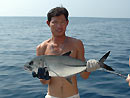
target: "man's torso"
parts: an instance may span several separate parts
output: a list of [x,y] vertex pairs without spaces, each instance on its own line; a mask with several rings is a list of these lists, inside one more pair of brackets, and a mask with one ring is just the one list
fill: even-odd
[[[59,77],[52,77],[50,82],[48,86],[48,93],[49,95],[62,98],[63,97],[67,97],[72,96],[76,94],[78,94],[77,83],[76,76],[74,76],[70,79],[72,79],[72,84],[69,83],[65,78]],[[45,45],[46,43],[46,49],[44,49],[44,51],[43,55],[61,55],[69,51],[71,51],[73,52],[69,55],[72,57],[77,58],[77,52],[78,54],[77,45],[76,47],[77,40],[73,38],[67,37],[67,38],[63,46],[62,47],[61,45],[59,50],[58,48],[60,47],[58,47],[54,45],[53,47],[53,43],[50,40],[50,39],[44,42]]]

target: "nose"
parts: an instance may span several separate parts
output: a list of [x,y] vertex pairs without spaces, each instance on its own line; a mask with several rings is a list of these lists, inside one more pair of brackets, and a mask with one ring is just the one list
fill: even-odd
[[62,24],[60,23],[58,23],[57,26],[57,28],[62,28]]

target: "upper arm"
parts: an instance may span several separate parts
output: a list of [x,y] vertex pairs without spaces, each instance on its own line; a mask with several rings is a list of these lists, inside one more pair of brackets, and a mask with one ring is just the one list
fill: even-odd
[[[36,51],[36,55],[38,56],[46,54],[45,53],[45,52],[47,45],[44,41],[42,44],[41,42],[41,44],[37,46]],[[43,84],[49,84],[50,82],[50,80],[39,79],[41,80],[39,81]]]
[[41,44],[37,46],[36,51],[36,55],[38,56],[46,54],[45,53],[45,52],[47,46],[45,42],[41,43]]
[[[78,48],[77,46],[78,51],[77,58],[83,61],[85,61],[84,52],[84,46],[81,40],[79,40],[78,43]],[[82,78],[87,79],[89,77],[90,73],[91,72],[83,72],[80,74]],[[80,48],[79,49],[79,47],[80,47]]]
[[84,46],[81,40],[78,40],[77,50],[78,50],[77,54],[77,58],[83,61],[85,61],[84,52]]

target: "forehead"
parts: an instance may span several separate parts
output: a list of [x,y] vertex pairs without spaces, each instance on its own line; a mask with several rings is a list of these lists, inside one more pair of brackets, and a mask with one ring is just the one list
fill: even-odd
[[63,14],[59,16],[55,16],[51,18],[51,21],[58,20],[56,21],[61,20],[66,20],[65,16]]

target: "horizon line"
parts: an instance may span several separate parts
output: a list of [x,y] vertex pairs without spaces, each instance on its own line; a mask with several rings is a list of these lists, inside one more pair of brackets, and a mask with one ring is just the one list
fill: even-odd
[[[116,18],[120,19],[118,18],[123,19],[121,18],[129,19],[130,17],[102,17],[90,16],[69,16],[69,18]],[[46,16],[0,16],[1,17],[48,17]]]

